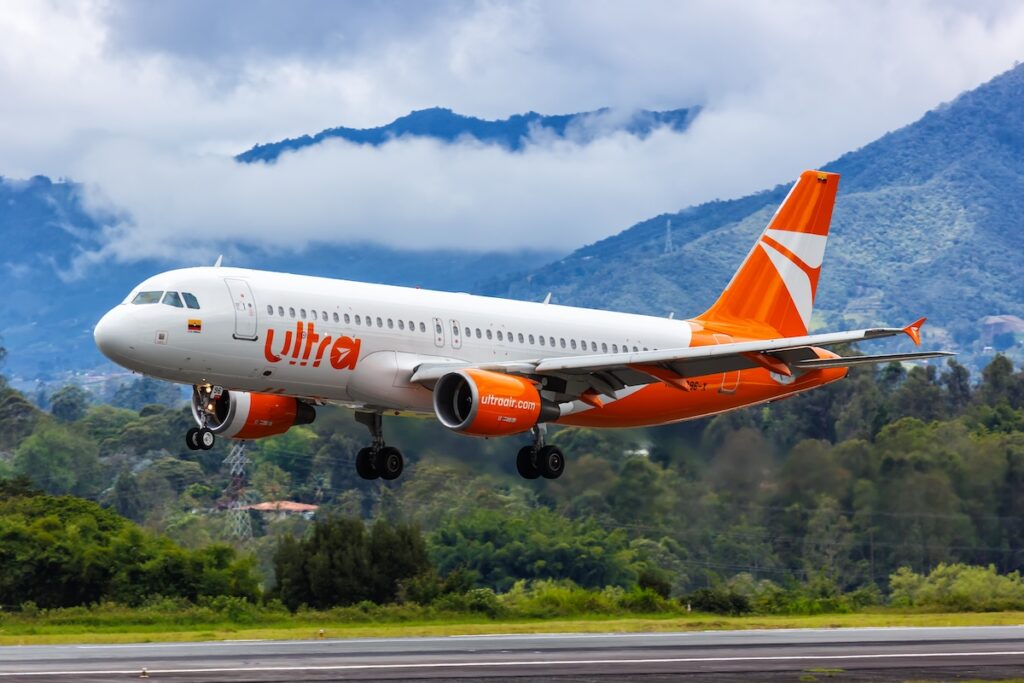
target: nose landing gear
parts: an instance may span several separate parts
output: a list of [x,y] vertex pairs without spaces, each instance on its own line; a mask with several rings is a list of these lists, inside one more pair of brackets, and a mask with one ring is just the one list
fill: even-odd
[[519,450],[516,460],[517,472],[525,479],[536,479],[542,476],[548,479],[556,479],[561,476],[564,471],[565,465],[564,453],[555,445],[545,445],[544,440],[545,429],[541,425],[533,428],[534,443]]
[[185,437],[186,445],[190,450],[211,450],[215,444],[216,438],[213,432],[206,427],[200,428],[195,427],[188,430]]
[[385,445],[382,424],[382,415],[378,413],[356,412],[355,417],[357,421],[364,425],[370,430],[373,440],[372,446],[361,449],[356,455],[356,471],[361,478],[369,480],[380,478],[386,480],[393,480],[399,477],[404,469],[404,459],[401,453],[397,448]]

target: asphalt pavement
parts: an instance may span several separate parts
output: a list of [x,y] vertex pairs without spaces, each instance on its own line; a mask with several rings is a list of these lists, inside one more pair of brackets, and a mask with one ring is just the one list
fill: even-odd
[[998,680],[1024,676],[1024,627],[814,629],[638,633],[503,635],[409,638],[325,639],[298,641],[233,641],[112,645],[0,646],[0,683],[9,680],[56,681],[107,681],[138,680],[144,668],[152,680],[170,681],[476,680],[657,681],[788,681],[841,680],[876,681],[986,679]]

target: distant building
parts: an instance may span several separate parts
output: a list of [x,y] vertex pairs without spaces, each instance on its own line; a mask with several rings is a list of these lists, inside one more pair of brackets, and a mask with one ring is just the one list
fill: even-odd
[[267,501],[243,507],[245,509],[259,512],[265,516],[274,518],[281,519],[291,516],[301,516],[307,519],[312,519],[319,506],[290,501]]

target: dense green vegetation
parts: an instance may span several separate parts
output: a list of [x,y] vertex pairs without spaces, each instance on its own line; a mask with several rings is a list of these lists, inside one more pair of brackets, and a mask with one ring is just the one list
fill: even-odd
[[[843,382],[766,406],[679,425],[635,431],[560,430],[551,435],[570,455],[569,469],[561,480],[524,481],[514,474],[515,440],[472,440],[453,434],[431,421],[387,419],[388,440],[403,445],[411,460],[405,476],[396,482],[363,481],[354,474],[354,453],[368,437],[342,410],[322,409],[316,423],[249,446],[248,501],[294,499],[320,505],[316,525],[304,517],[250,514],[255,536],[241,546],[227,533],[225,443],[208,452],[186,450],[181,437],[191,422],[186,407],[154,404],[128,409],[98,403],[77,388],[49,395],[45,412],[11,388],[0,388],[0,476],[25,476],[47,496],[7,496],[0,510],[2,522],[11,565],[0,602],[68,605],[108,600],[134,604],[172,595],[201,602],[216,594],[277,600],[290,609],[397,602],[437,610],[479,609],[484,614],[526,614],[511,609],[516,594],[545,589],[544,604],[593,604],[595,612],[674,610],[683,605],[723,613],[839,613],[879,604],[952,610],[1018,607],[1024,546],[1024,373],[998,355],[975,381],[962,365],[858,368]],[[128,565],[153,572],[169,564],[178,572],[165,590],[160,578],[123,582]],[[70,572],[74,580],[49,577],[52,596],[26,592],[47,566]],[[255,555],[253,567],[214,543],[225,541]],[[208,589],[204,572],[232,578]],[[153,388],[133,387],[125,394],[151,396]],[[95,499],[102,508],[64,495]],[[129,563],[118,549],[131,548]]]

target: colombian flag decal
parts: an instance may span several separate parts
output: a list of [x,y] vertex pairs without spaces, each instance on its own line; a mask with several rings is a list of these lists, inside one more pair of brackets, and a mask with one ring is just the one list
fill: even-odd
[[193,333],[201,333],[202,329],[202,321],[198,319],[188,319],[188,332]]

